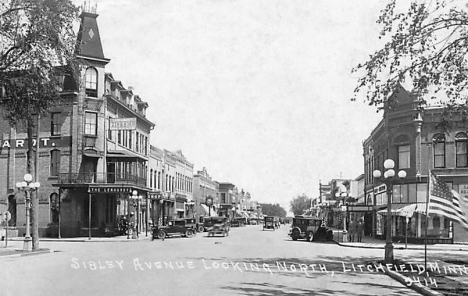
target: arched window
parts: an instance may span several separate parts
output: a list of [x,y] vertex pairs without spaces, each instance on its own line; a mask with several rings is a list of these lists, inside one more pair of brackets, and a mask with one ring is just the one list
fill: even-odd
[[59,221],[59,214],[60,204],[59,197],[57,193],[52,193],[50,196],[50,212],[51,222],[54,223],[58,223]]
[[161,172],[158,172],[158,183],[157,188],[160,189],[161,189]]
[[90,67],[86,69],[85,80],[86,96],[91,97],[98,97],[97,92],[97,74],[98,74],[96,69],[92,67]]
[[468,137],[466,133],[462,132],[460,132],[455,135],[456,147],[456,167],[468,167],[468,156],[467,158],[468,152],[467,145],[468,141]]
[[150,188],[153,188],[153,171],[151,168],[150,173]]
[[57,177],[59,176],[60,168],[60,150],[57,150],[55,149],[50,152],[50,176]]
[[434,168],[444,168],[445,166],[445,135],[441,133],[433,135],[434,150],[433,154],[434,164]]

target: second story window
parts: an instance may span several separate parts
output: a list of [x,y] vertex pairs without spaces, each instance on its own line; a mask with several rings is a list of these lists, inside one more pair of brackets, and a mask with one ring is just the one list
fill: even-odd
[[60,135],[61,119],[61,113],[51,113],[51,134],[52,136],[56,136]]
[[456,167],[468,167],[468,156],[467,158],[468,152],[467,145],[468,141],[468,137],[466,133],[462,132],[455,134],[456,148]]
[[98,97],[97,92],[97,71],[94,67],[90,67],[86,69],[85,80],[86,96],[89,97]]
[[52,150],[50,153],[50,176],[57,177],[59,176],[60,168],[60,150]]
[[440,133],[441,134],[438,134],[434,135],[433,139],[434,147],[433,157],[434,161],[434,168],[444,168],[445,166],[445,135]]
[[85,115],[85,134],[88,135],[97,135],[97,113],[90,112],[86,112]]
[[398,146],[398,168],[401,169],[406,169],[410,168],[410,146],[408,145],[401,145],[403,146]]

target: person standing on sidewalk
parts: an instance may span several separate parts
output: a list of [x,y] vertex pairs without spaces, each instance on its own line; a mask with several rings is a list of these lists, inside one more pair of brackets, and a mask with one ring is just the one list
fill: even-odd
[[361,217],[357,225],[357,242],[362,242],[362,238],[364,233],[364,219],[365,218]]
[[354,242],[354,238],[356,230],[356,226],[353,220],[354,219],[350,219],[348,229],[349,238],[349,242]]

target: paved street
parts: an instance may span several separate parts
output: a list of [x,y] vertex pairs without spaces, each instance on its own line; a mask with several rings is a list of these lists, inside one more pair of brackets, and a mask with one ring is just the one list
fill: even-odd
[[[298,241],[294,242],[287,237],[288,225],[276,231],[262,231],[261,226],[248,226],[241,228],[232,228],[228,237],[207,237],[205,233],[199,233],[195,238],[169,238],[164,240],[117,242],[42,242],[41,247],[51,248],[57,252],[32,256],[9,258],[0,258],[1,266],[2,290],[9,295],[179,295],[419,295],[380,272],[360,271],[357,265],[381,259],[382,250],[365,249],[341,247],[333,243],[311,243]],[[347,271],[343,273],[343,262]],[[352,264],[357,268],[354,272]]]

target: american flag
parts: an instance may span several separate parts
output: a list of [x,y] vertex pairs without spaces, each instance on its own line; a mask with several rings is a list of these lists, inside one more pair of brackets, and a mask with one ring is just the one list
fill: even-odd
[[463,226],[468,229],[468,201],[464,197],[460,197],[456,191],[452,190],[431,171],[430,188],[429,213],[438,214],[458,222]]

